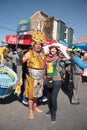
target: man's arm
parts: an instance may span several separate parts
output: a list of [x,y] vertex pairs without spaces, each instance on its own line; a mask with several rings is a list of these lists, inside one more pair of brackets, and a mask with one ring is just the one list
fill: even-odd
[[79,67],[83,69],[86,68],[87,68],[87,63],[85,63],[85,62],[81,60],[81,57],[80,59],[77,55],[75,58],[74,56],[74,61]]
[[22,58],[22,63],[27,62],[25,61],[29,60],[29,52],[25,53],[25,54]]

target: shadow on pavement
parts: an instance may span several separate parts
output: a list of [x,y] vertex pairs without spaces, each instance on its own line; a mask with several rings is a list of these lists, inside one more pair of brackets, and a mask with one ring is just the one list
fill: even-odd
[[66,77],[64,81],[63,82],[61,89],[64,93],[65,94],[68,96],[70,103],[73,95],[73,93],[74,85],[72,80],[70,80],[70,75],[67,71],[66,73]]
[[17,97],[14,93],[14,89],[11,94],[7,97],[3,98],[0,99],[0,104],[8,104],[17,100],[19,99]]
[[74,83],[70,82],[67,84],[63,84],[61,90],[62,90],[64,94],[66,94],[71,104],[71,100],[73,95],[73,84]]

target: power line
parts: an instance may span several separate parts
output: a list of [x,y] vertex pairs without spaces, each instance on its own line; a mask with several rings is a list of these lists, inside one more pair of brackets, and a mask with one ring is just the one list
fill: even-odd
[[16,32],[15,30],[5,27],[0,25],[1,30],[2,29],[11,31]]
[[3,26],[11,26],[12,27],[16,25],[12,25],[8,23],[4,22],[3,23],[0,19],[0,25]]

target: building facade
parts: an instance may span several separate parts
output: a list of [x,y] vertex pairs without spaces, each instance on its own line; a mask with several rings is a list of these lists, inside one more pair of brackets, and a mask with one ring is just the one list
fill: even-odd
[[65,35],[66,33],[65,37],[66,35],[66,38],[64,40],[69,43],[73,43],[73,36],[74,30],[72,28],[66,27]]
[[61,20],[57,20],[57,25],[58,23],[57,30],[57,40],[59,41],[60,40],[64,40],[66,37],[66,32],[65,34],[66,28],[66,27],[65,23]]
[[63,40],[70,43],[73,42],[73,35],[74,31],[71,27],[67,27],[65,22],[61,20],[57,20],[54,16],[50,17],[45,13],[41,11],[38,11],[30,17],[30,30],[26,32],[28,33],[26,34],[32,34],[33,31],[36,30],[44,31],[46,35],[46,38],[49,39],[53,39],[57,41],[62,40]]

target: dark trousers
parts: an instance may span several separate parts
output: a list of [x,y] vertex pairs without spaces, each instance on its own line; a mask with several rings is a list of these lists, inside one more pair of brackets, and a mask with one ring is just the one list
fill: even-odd
[[57,103],[57,99],[59,91],[62,85],[62,81],[61,80],[59,81],[54,81],[54,87],[52,89],[48,89],[48,95],[47,93],[48,101],[48,105],[49,109],[51,112],[51,116],[56,116],[57,106],[58,108]]

